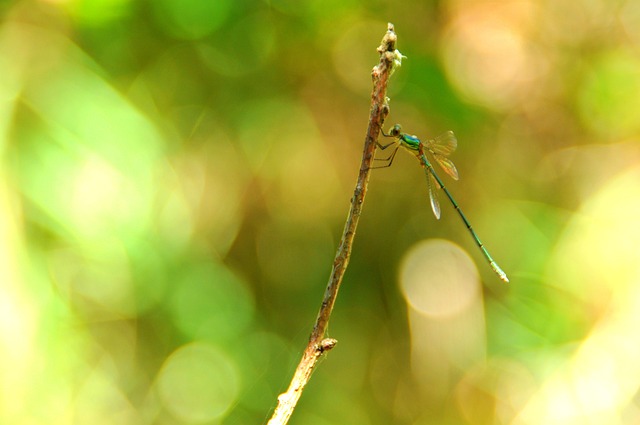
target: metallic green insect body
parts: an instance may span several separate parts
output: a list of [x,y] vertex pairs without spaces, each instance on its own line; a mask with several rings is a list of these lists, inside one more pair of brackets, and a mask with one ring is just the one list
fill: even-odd
[[393,137],[394,141],[386,145],[377,145],[383,150],[391,146],[395,146],[393,153],[387,158],[380,160],[388,163],[378,168],[390,167],[400,146],[417,157],[426,173],[432,211],[437,219],[441,217],[441,212],[436,190],[438,188],[442,189],[451,203],[458,213],[479,248],[495,273],[505,282],[509,282],[508,277],[493,259],[483,244],[459,206],[435,171],[427,157],[427,151],[445,172],[456,181],[459,177],[455,164],[447,157],[454,152],[457,147],[457,140],[453,132],[449,131],[434,139],[424,142],[415,136],[403,133],[400,124],[395,124],[388,134],[382,133],[385,137]]

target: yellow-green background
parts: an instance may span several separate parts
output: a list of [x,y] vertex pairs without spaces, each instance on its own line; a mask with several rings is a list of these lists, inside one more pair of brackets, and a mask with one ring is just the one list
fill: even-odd
[[491,272],[452,207],[441,197],[442,219],[436,222],[430,210],[424,176],[416,160],[402,153],[390,169],[374,170],[348,271],[328,331],[340,343],[318,367],[292,419],[291,424],[640,424],[640,107],[640,3],[634,0],[430,1],[417,2],[289,0],[21,0],[0,3],[0,423],[10,425],[265,424],[278,394],[286,389],[315,319],[356,180],[368,116],[372,67],[379,61],[375,50],[389,22],[395,23],[400,51],[408,57],[390,81],[391,113],[387,125],[400,121],[409,133],[428,139],[451,128],[460,142],[453,157],[462,179],[446,182],[490,251],[512,280],[506,286]]

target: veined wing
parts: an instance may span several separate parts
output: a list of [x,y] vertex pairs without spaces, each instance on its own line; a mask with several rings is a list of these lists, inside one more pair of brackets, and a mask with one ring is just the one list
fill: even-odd
[[455,180],[459,180],[459,175],[456,167],[450,159],[438,154],[433,154],[435,160],[440,166],[449,176]]
[[437,191],[438,185],[430,171],[431,165],[423,154],[421,160],[423,163],[423,168],[426,175],[427,182],[430,201],[431,207],[436,219],[440,219],[441,213],[440,205],[438,199],[437,195]]
[[447,157],[455,151],[457,147],[457,139],[452,131],[447,131],[447,132],[426,143],[425,146],[434,157],[436,161],[440,166],[449,176],[455,180],[459,179],[458,171],[452,161]]
[[448,131],[443,134],[439,136],[434,139],[430,140],[425,143],[426,148],[435,155],[448,156],[452,154],[456,150],[457,146],[457,140],[453,131]]

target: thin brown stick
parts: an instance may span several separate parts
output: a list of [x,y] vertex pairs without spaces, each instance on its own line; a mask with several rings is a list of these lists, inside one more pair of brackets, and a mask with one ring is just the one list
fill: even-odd
[[278,404],[267,425],[283,425],[288,422],[318,360],[322,354],[332,349],[338,341],[324,337],[339,288],[348,264],[355,234],[367,190],[371,166],[374,157],[378,136],[389,110],[386,100],[387,85],[389,77],[402,57],[395,48],[397,38],[392,24],[388,24],[388,30],[377,50],[380,54],[380,62],[372,70],[373,86],[369,123],[365,140],[362,161],[348,216],[340,243],[333,263],[333,267],[320,309],[309,341],[287,391],[278,397]]

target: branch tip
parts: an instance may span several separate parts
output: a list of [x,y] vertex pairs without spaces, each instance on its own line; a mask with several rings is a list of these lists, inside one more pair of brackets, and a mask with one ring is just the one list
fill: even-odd
[[394,24],[388,23],[388,27],[387,32],[382,39],[381,44],[377,49],[378,53],[383,54],[381,53],[388,52],[393,52],[395,49],[395,44],[397,40],[397,36],[394,30]]

